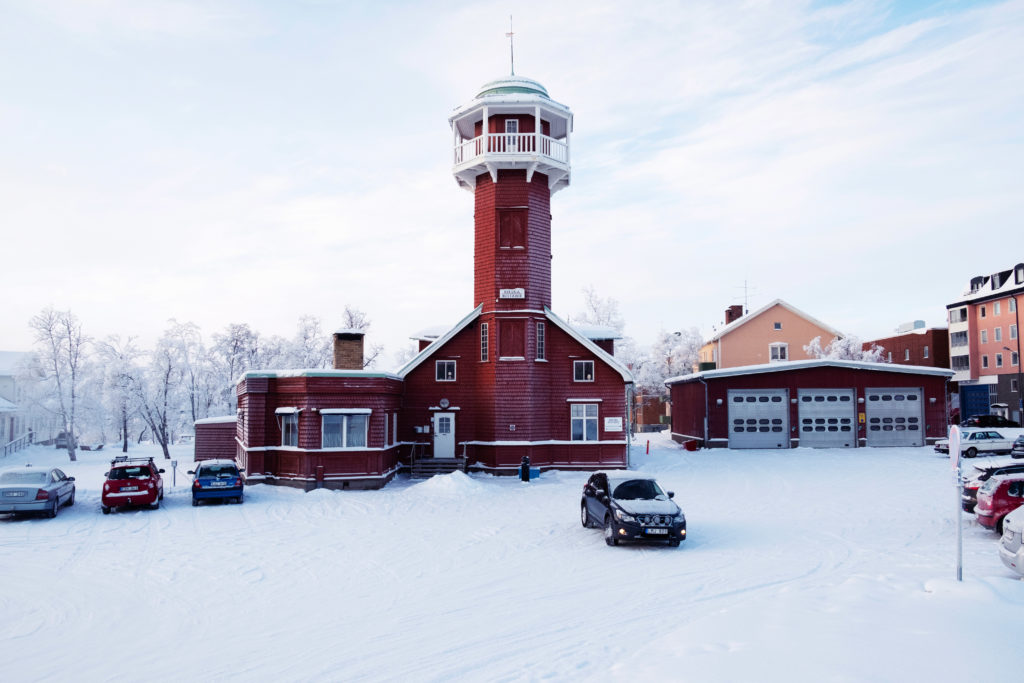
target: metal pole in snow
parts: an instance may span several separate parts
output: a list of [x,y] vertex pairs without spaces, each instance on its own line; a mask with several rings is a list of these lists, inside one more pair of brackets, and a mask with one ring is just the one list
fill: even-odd
[[957,544],[956,575],[957,581],[962,581],[963,555],[962,520],[961,487],[960,455],[961,445],[961,438],[960,429],[956,424],[950,428],[948,441],[950,458],[953,465],[954,481],[954,489],[956,493],[956,530]]

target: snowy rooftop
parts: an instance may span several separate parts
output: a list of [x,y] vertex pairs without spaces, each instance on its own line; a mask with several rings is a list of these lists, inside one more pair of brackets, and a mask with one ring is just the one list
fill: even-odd
[[366,370],[334,369],[284,369],[282,370],[269,370],[251,371],[244,373],[240,379],[251,378],[274,378],[297,377],[322,377],[379,378],[402,379],[396,375],[390,373]]
[[356,335],[365,336],[365,331],[360,329],[352,328],[342,328],[334,331],[334,334],[343,335]]
[[410,339],[428,341],[432,341],[438,339],[450,330],[452,326],[438,325],[421,329],[410,336]]
[[219,416],[215,417],[211,417],[200,419],[195,421],[194,425],[212,424],[229,423],[236,422],[237,418],[234,416]]
[[800,310],[788,303],[780,299],[775,299],[754,312],[748,313],[726,325],[704,343],[709,343],[717,340],[741,326],[761,315],[776,305],[782,306],[796,315],[828,331],[837,337],[841,337],[845,336],[843,333],[820,321]]
[[0,351],[0,375],[12,375],[16,374],[21,364],[31,358],[32,352],[4,351]]
[[989,275],[972,278],[967,287],[959,298],[947,305],[947,309],[962,304],[974,301],[987,299],[1024,291],[1024,264],[1017,264],[1012,268]]
[[569,323],[582,335],[591,340],[606,340],[623,339],[622,335],[614,328],[586,323]]
[[941,368],[861,361],[830,359],[812,359],[808,360],[787,361],[712,370],[673,377],[664,381],[666,385],[685,382],[722,377],[779,372],[822,367],[833,367],[863,370],[952,377],[953,370]]

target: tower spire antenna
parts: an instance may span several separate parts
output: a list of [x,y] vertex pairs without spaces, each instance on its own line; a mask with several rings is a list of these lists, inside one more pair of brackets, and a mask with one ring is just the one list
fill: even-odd
[[512,26],[512,15],[510,15],[510,30],[504,35],[510,39],[510,75],[514,76],[514,34]]

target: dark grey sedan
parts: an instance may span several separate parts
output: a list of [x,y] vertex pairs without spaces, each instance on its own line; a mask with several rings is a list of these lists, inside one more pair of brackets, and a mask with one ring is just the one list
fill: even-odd
[[58,468],[44,468],[26,467],[0,473],[0,513],[18,513],[41,512],[52,518],[57,516],[60,507],[73,505],[75,494],[74,477],[69,477]]

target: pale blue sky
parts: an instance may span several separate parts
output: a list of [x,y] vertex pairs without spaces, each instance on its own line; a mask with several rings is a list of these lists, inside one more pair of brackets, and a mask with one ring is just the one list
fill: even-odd
[[[451,180],[449,113],[486,81],[508,72],[508,3],[252,2],[0,1],[0,207],[5,273],[0,349],[28,348],[27,319],[47,304],[76,311],[90,334],[158,336],[169,318],[198,322],[207,337],[230,322],[247,322],[266,334],[292,335],[297,316],[312,313],[334,328],[347,302],[372,318],[371,340],[397,351],[418,328],[458,321],[472,306],[472,198]],[[899,323],[918,318],[937,325],[971,276],[1007,268],[1024,259],[1020,217],[1024,211],[1024,2],[515,2],[516,72],[536,79],[575,113],[572,186],[553,199],[554,310],[565,317],[580,310],[584,285],[619,300],[629,336],[646,345],[659,330],[698,326],[708,333],[750,282],[752,309],[779,297],[840,330],[866,338],[888,335]]]

